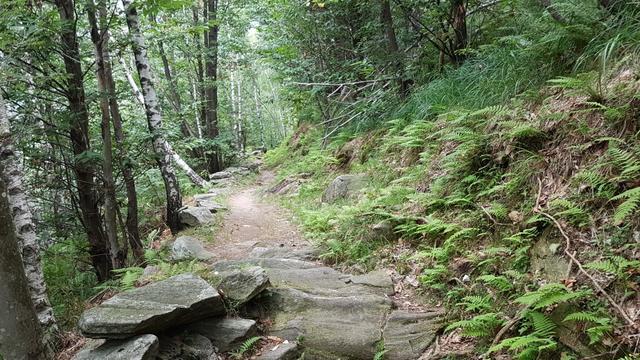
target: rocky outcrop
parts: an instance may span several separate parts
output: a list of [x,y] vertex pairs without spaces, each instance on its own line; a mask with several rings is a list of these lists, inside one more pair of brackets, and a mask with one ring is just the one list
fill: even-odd
[[158,339],[155,335],[147,334],[124,340],[114,340],[103,342],[99,342],[97,347],[93,348],[86,348],[77,354],[73,360],[95,360],[99,359],[104,360],[155,360],[158,353],[159,345]]
[[79,328],[84,336],[92,338],[109,338],[118,339],[131,337],[135,335],[149,333],[158,333],[175,326],[188,323],[200,318],[224,314],[225,310],[222,298],[216,290],[204,280],[194,274],[183,274],[155,283],[118,294],[98,306],[84,312],[79,322]]
[[193,227],[210,224],[214,222],[214,217],[208,209],[201,207],[193,207],[189,206],[180,210],[179,217],[182,224]]
[[367,179],[365,174],[352,174],[350,175],[342,175],[333,180],[332,182],[325,191],[322,197],[322,201],[326,203],[332,203],[338,200],[343,199],[352,198],[356,196],[359,191],[363,189],[366,185]]
[[[388,296],[393,293],[393,285],[389,275],[383,270],[361,275],[347,275],[325,266],[293,256],[290,250],[287,258],[279,257],[283,252],[275,248],[267,249],[259,248],[252,253],[253,257],[243,260],[218,262],[213,267],[220,270],[240,269],[260,265],[265,271],[273,285],[242,309],[247,316],[267,319],[270,324],[269,334],[285,339],[292,343],[300,337],[304,339],[305,359],[372,359],[377,350],[377,344],[383,340],[399,346],[389,351],[398,353],[389,359],[408,360],[419,358],[414,354],[431,344],[441,326],[438,321],[442,314],[436,311],[427,314],[399,313],[393,311],[394,306]],[[405,350],[407,341],[418,344]],[[305,258],[310,254],[301,249],[299,254]],[[388,337],[383,337],[385,328]],[[268,351],[261,356],[269,356]]]
[[210,259],[214,256],[211,252],[207,251],[199,240],[195,238],[186,236],[181,236],[176,239],[173,244],[171,250],[171,258],[176,261],[180,261],[196,259],[198,260],[205,261]]

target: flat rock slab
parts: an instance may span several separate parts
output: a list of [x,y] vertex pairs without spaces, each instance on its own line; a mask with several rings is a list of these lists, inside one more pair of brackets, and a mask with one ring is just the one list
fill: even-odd
[[192,227],[210,224],[214,222],[214,217],[208,209],[201,207],[193,207],[189,206],[180,210],[179,215],[180,222],[185,225],[192,226]]
[[207,251],[199,240],[193,237],[181,236],[174,241],[171,251],[171,259],[177,261],[181,261],[195,259],[205,261],[214,257],[213,253]]
[[257,357],[256,360],[298,360],[300,353],[300,349],[296,342],[286,342],[263,350],[262,354]]
[[186,329],[189,332],[199,334],[208,338],[215,347],[221,352],[225,352],[233,350],[241,345],[244,340],[257,335],[257,330],[256,321],[248,319],[222,318],[210,318],[188,325]]
[[256,266],[250,266],[214,273],[219,280],[217,287],[231,306],[236,307],[243,305],[255,297],[270,285],[269,277],[263,268]]
[[221,171],[209,175],[210,180],[215,180],[226,179],[232,177],[233,175],[231,172],[227,171]]
[[411,360],[418,359],[434,341],[439,330],[443,325],[444,311],[438,310],[422,313],[409,312],[404,310],[394,310],[388,317],[383,332],[383,336],[386,353],[385,354],[385,359],[392,360]]
[[201,318],[224,314],[225,310],[222,298],[215,288],[199,277],[192,274],[181,274],[159,282],[154,283],[118,294],[98,306],[84,312],[79,322],[79,327],[83,335],[90,338],[107,338],[118,339],[127,338],[138,334],[157,333],[175,326],[185,324]]
[[269,247],[255,246],[249,255],[249,257],[254,258],[271,258],[290,259],[307,260],[312,261],[318,259],[319,254],[316,250],[309,248],[299,248],[294,249],[283,247]]
[[85,349],[79,352],[74,358],[74,360],[95,360],[99,359],[104,360],[149,360],[156,359],[159,347],[159,340],[155,335],[147,334],[124,340],[110,340],[95,348],[91,349]]

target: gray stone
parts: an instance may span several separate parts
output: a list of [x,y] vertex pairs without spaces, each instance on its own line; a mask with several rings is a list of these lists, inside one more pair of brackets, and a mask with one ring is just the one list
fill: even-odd
[[180,210],[179,216],[181,223],[190,226],[197,226],[210,224],[214,221],[214,217],[208,209],[201,207],[189,207],[189,206]]
[[188,325],[187,331],[199,334],[208,338],[215,347],[221,352],[226,352],[236,348],[241,345],[244,340],[257,335],[257,328],[255,320],[228,318],[211,318]]
[[217,286],[218,290],[223,294],[224,298],[230,302],[232,306],[237,307],[251,300],[270,285],[269,278],[263,268],[256,266],[251,266],[222,272],[214,273],[219,280]]
[[300,350],[296,342],[288,342],[286,343],[282,343],[264,350],[262,354],[257,357],[256,360],[297,360],[300,354]]
[[181,334],[172,336],[168,335],[162,336],[160,340],[160,346],[159,353],[157,357],[158,360],[215,360],[219,359],[215,352],[215,348],[209,339],[199,334],[194,334],[187,332]]
[[561,255],[563,243],[560,239],[552,236],[552,230],[546,230],[539,239],[533,246],[530,251],[531,265],[531,270],[537,277],[546,281],[555,283],[562,282],[566,277],[567,268],[569,267],[569,262]]
[[249,255],[250,258],[270,258],[309,260],[316,260],[319,254],[316,250],[309,248],[296,248],[294,249],[282,247],[265,247],[255,246]]
[[378,241],[390,241],[396,239],[397,235],[394,230],[394,225],[389,221],[382,221],[373,225],[371,228],[371,240]]
[[395,292],[392,280],[385,270],[376,270],[363,275],[351,276],[349,280],[352,283],[371,287],[378,288],[382,291],[387,295],[393,295]]
[[418,359],[433,342],[443,325],[444,312],[440,310],[434,310],[429,312],[421,313],[410,312],[403,310],[394,310],[389,316],[383,331],[383,339],[386,352],[385,359],[394,360],[411,360]]
[[342,175],[333,180],[332,182],[325,191],[322,197],[322,201],[328,203],[332,203],[338,200],[343,199],[352,198],[356,196],[358,192],[366,186],[367,179],[365,175],[361,174],[355,174],[351,175]]
[[379,295],[352,293],[348,295],[343,295],[338,291],[327,291],[314,294],[291,288],[275,288],[267,290],[266,294],[260,298],[272,322],[270,333],[276,336],[292,341],[303,336],[305,347],[324,354],[329,358],[372,359],[376,352],[376,345],[381,339],[381,325],[392,306],[391,300]]
[[205,317],[224,314],[225,308],[221,297],[217,291],[204,280],[194,274],[181,274],[159,282],[118,294],[96,307],[89,309],[83,313],[79,322],[79,328],[85,337],[96,338],[111,338],[120,339],[147,333],[155,333]]
[[186,236],[182,236],[177,238],[174,242],[172,246],[171,254],[171,258],[176,261],[179,261],[195,259],[204,261],[210,259],[214,256],[211,252],[207,251],[199,240],[195,238]]
[[94,360],[98,359],[105,360],[148,360],[155,359],[157,355],[159,346],[158,338],[155,335],[147,334],[124,340],[111,340],[104,342],[96,348],[84,349],[75,356],[73,360]]
[[232,177],[232,173],[228,171],[222,171],[211,174],[209,176],[211,180],[215,180],[226,179]]
[[211,200],[196,200],[196,203],[198,207],[206,208],[206,209],[212,213],[216,213],[227,209],[225,206]]

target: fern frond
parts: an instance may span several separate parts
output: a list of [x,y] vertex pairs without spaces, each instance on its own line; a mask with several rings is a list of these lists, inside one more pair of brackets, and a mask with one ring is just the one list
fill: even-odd
[[634,214],[640,207],[640,186],[626,191],[610,199],[614,201],[625,199],[627,199],[618,206],[614,214],[613,218],[615,223],[619,225],[628,217]]

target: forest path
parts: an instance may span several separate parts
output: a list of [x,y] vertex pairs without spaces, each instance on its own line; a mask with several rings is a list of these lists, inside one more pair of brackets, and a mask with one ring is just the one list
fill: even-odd
[[268,171],[262,171],[257,180],[248,187],[233,190],[227,201],[227,208],[220,229],[214,237],[215,241],[208,248],[219,260],[233,260],[247,257],[254,247],[276,247],[294,249],[308,248],[312,245],[305,240],[298,228],[290,221],[291,215],[277,205],[269,203],[262,197],[266,187],[274,180],[274,174]]
[[258,267],[267,274],[271,286],[242,310],[247,317],[255,318],[267,325],[266,335],[296,343],[304,338],[302,345],[306,359],[342,359],[369,360],[381,354],[380,344],[384,344],[387,358],[397,360],[415,360],[426,354],[425,359],[433,358],[427,350],[435,340],[442,323],[444,309],[413,306],[407,306],[407,298],[397,292],[388,269],[380,269],[364,274],[350,274],[336,270],[318,261],[317,253],[292,222],[290,213],[266,199],[263,195],[268,187],[273,184],[275,177],[270,171],[263,171],[253,183],[245,187],[228,187],[227,210],[211,244],[206,247],[215,257],[212,269],[221,273],[231,270],[241,272]]

